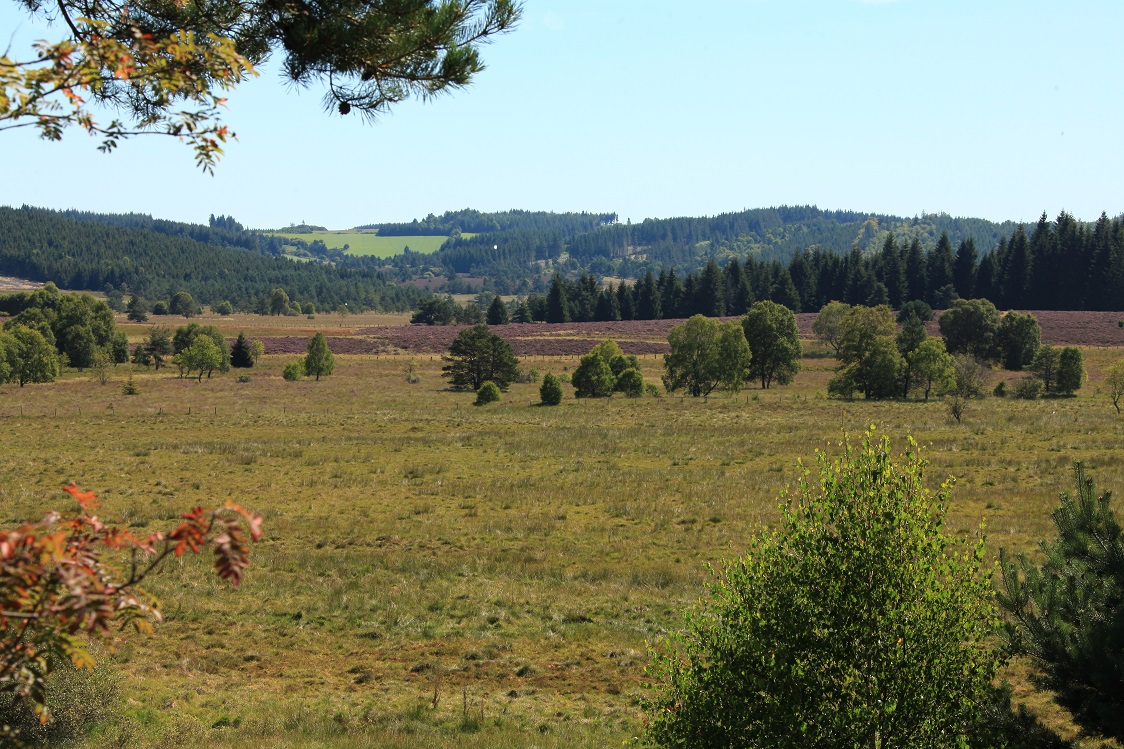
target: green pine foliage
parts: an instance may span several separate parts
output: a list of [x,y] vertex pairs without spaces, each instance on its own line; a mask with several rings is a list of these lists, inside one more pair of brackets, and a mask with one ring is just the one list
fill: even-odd
[[471,328],[462,330],[452,344],[443,359],[447,363],[443,368],[443,376],[449,379],[452,389],[477,391],[487,380],[505,390],[519,376],[517,359],[508,343],[490,331],[487,325],[479,324]]
[[1074,468],[1075,494],[1061,494],[1061,506],[1051,515],[1058,533],[1056,538],[1040,545],[1044,561],[1034,565],[1023,556],[1001,552],[1002,583],[998,600],[1014,620],[1007,634],[1012,652],[1027,657],[1036,669],[1036,683],[1054,694],[1055,700],[1072,714],[1074,721],[1087,733],[1124,742],[1124,620],[1120,609],[1124,596],[1124,533],[1110,505],[1111,492],[1098,493],[1080,461]]
[[555,406],[561,403],[563,395],[562,384],[560,379],[552,373],[547,373],[544,377],[540,389],[540,400],[543,406]]
[[793,494],[782,494],[780,528],[753,538],[747,555],[722,567],[705,603],[686,615],[683,630],[671,635],[654,658],[655,692],[646,702],[648,745],[666,747],[754,747],[783,749],[886,746],[963,747],[977,723],[999,661],[993,643],[998,621],[982,538],[966,548],[943,529],[949,498],[947,483],[934,494],[923,484],[924,463],[911,439],[905,455],[893,456],[888,439],[875,440],[869,431],[858,446],[844,439],[838,459],[819,454],[819,487],[803,478]]

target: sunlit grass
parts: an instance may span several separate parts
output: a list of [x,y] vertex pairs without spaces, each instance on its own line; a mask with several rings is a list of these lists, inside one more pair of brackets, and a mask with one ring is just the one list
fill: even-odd
[[[267,357],[244,384],[232,373],[201,382],[119,367],[105,387],[76,372],[54,385],[0,387],[0,419],[7,449],[0,453],[0,516],[9,524],[66,504],[57,487],[70,479],[99,492],[105,514],[145,532],[170,527],[183,509],[232,497],[266,516],[266,533],[241,590],[235,592],[209,574],[207,558],[176,559],[151,584],[169,618],[151,637],[117,635],[116,667],[128,701],[121,721],[88,741],[89,745],[188,746],[536,746],[615,746],[640,729],[638,706],[648,645],[679,624],[681,613],[705,594],[706,566],[741,554],[754,533],[777,520],[777,496],[816,452],[875,423],[901,449],[910,434],[925,448],[931,484],[954,476],[951,530],[971,537],[985,520],[990,547],[1030,551],[1052,532],[1049,516],[1080,458],[1102,488],[1124,487],[1124,431],[1107,397],[1091,382],[1078,397],[1031,402],[993,398],[971,403],[960,426],[950,420],[943,402],[840,402],[823,398],[832,360],[811,357],[793,386],[708,399],[574,400],[570,388],[560,408],[538,407],[537,385],[514,385],[498,405],[474,408],[472,395],[446,391],[437,360],[418,356],[420,383],[405,382],[405,357],[339,357],[334,375],[319,381],[283,382],[284,357]],[[572,358],[534,361],[540,372],[574,369]],[[1100,372],[1114,353],[1090,350],[1090,371]],[[141,394],[125,397],[119,388],[130,370]],[[645,376],[658,381],[658,359],[646,357]]]

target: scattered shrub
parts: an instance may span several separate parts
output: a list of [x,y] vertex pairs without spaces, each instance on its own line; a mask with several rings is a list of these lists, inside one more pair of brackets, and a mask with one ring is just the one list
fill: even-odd
[[1000,380],[994,388],[992,393],[994,397],[1000,397],[998,398],[1006,397],[1007,393],[1006,388],[1006,380]]
[[122,387],[122,394],[127,395],[135,395],[139,394],[139,389],[131,375],[130,375]]
[[645,393],[653,397],[661,397],[661,392],[658,386],[654,383],[649,382],[644,385]]
[[1035,377],[1026,377],[1021,379],[1015,384],[1014,391],[1014,396],[1019,399],[1034,400],[1038,398],[1044,393],[1045,387],[1043,381]]
[[500,401],[500,392],[499,387],[493,382],[486,380],[476,392],[476,400],[474,405],[481,406]]
[[418,367],[416,361],[410,359],[403,369],[404,379],[409,384],[416,384],[420,382],[421,378],[417,371]]
[[251,383],[251,376],[248,374],[242,374],[238,376],[237,381],[239,383]]
[[623,371],[616,380],[616,390],[622,392],[628,397],[633,398],[637,398],[642,396],[644,392],[644,382],[642,374],[638,369],[632,368],[628,368]]
[[561,381],[558,377],[551,373],[547,373],[544,377],[540,390],[540,399],[543,405],[552,406],[560,405],[563,395]]
[[305,373],[305,361],[303,357],[286,365],[283,371],[283,379],[290,381],[296,381],[302,379]]

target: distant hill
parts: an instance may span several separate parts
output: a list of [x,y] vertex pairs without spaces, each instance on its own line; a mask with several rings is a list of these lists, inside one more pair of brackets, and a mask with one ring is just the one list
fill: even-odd
[[[405,223],[369,225],[381,233],[447,233],[453,237],[436,252],[425,256],[411,255],[391,259],[402,277],[430,272],[436,275],[462,274],[489,278],[486,288],[503,293],[540,289],[552,270],[636,279],[650,269],[674,268],[682,274],[698,269],[712,259],[722,264],[735,257],[787,263],[798,253],[812,249],[843,255],[857,247],[866,255],[878,250],[892,231],[898,239],[918,239],[923,249],[933,248],[943,232],[955,246],[969,237],[984,255],[1019,226],[1029,229],[1034,225],[932,214],[911,218],[859,212],[822,210],[814,206],[779,206],[704,217],[648,219],[636,224],[618,222],[615,213],[552,213],[517,211],[484,214],[466,209]],[[480,232],[473,238],[456,235],[467,231]]]
[[407,310],[428,294],[412,287],[388,283],[373,260],[343,257],[337,262],[296,263],[272,253],[273,248],[281,249],[281,240],[246,231],[231,221],[208,227],[159,220],[140,214],[111,215],[53,211],[25,206],[19,209],[0,207],[0,273],[40,282],[53,281],[64,289],[113,290],[139,294],[150,300],[167,299],[178,290],[188,291],[200,304],[229,300],[238,308],[252,309],[275,288],[284,288],[292,300],[313,302],[321,309],[344,304],[386,310]]

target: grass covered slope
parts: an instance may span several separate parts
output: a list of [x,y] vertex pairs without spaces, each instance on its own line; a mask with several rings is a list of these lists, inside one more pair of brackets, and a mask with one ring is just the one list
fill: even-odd
[[390,236],[384,237],[372,232],[320,231],[305,234],[287,233],[274,233],[274,235],[288,239],[299,239],[308,243],[318,240],[323,241],[329,249],[341,249],[348,244],[347,253],[351,255],[385,258],[400,254],[408,247],[411,251],[429,254],[438,250],[448,237],[443,235],[425,236]]
[[[265,515],[266,540],[255,546],[247,578],[238,592],[208,574],[208,559],[178,559],[151,583],[169,619],[151,636],[121,635],[112,662],[125,697],[118,722],[86,741],[85,746],[117,746],[125,736],[135,746],[612,746],[637,733],[647,645],[681,623],[680,614],[703,595],[706,566],[741,554],[753,532],[777,520],[777,493],[798,475],[796,460],[874,422],[899,445],[911,433],[931,460],[929,482],[955,476],[949,528],[968,539],[986,517],[990,547],[1028,550],[1052,532],[1049,517],[1074,459],[1084,459],[1101,488],[1124,487],[1124,435],[1106,397],[1093,395],[1101,370],[1119,351],[1088,349],[1085,360],[1093,378],[1077,398],[1034,402],[998,398],[970,404],[961,427],[949,422],[944,404],[824,400],[832,359],[808,358],[794,385],[727,398],[573,400],[570,386],[560,408],[537,408],[538,385],[514,385],[499,404],[474,409],[471,395],[447,392],[435,358],[417,356],[418,384],[405,382],[406,356],[338,356],[334,375],[319,381],[284,382],[280,371],[290,357],[270,356],[240,384],[234,372],[200,384],[165,373],[135,373],[140,395],[122,397],[123,366],[107,386],[73,375],[54,385],[2,388],[0,415],[12,447],[0,454],[0,503],[6,523],[35,517],[66,500],[56,487],[71,479],[99,492],[104,511],[140,533],[170,528],[184,509],[230,497]],[[556,373],[575,369],[577,358],[537,358],[524,364]],[[658,379],[658,362],[645,358],[645,377]],[[1045,697],[1032,695],[1032,704],[1050,710]]]

